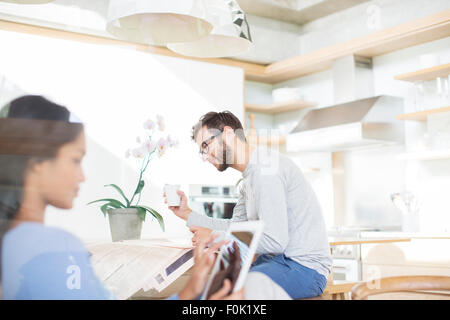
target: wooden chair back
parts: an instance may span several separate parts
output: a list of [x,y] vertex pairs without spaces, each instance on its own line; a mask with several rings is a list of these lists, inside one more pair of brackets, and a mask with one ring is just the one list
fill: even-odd
[[423,275],[419,276],[403,276],[383,278],[368,282],[361,283],[353,287],[351,296],[352,300],[365,300],[370,296],[383,293],[406,292],[429,291],[450,291],[450,276],[432,276]]

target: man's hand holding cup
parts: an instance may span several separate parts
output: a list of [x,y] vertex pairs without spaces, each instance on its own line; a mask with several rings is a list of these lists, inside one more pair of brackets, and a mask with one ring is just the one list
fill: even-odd
[[183,191],[179,190],[180,186],[178,185],[167,185],[167,183],[164,187],[164,192],[165,202],[168,206],[168,207],[175,215],[184,220],[187,220],[189,215],[192,211],[187,204],[187,198]]

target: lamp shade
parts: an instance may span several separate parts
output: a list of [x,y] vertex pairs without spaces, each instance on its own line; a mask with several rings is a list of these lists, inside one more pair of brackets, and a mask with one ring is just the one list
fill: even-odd
[[167,43],[195,41],[206,36],[212,31],[213,27],[211,23],[206,20],[206,0],[110,0],[109,4],[106,30],[118,38],[130,41],[158,45],[166,45]]
[[44,4],[49,3],[55,1],[53,0],[0,0],[0,2],[4,2],[20,4]]
[[239,6],[236,0],[214,0],[208,2],[208,20],[213,22],[214,28],[209,35],[193,42],[170,43],[166,46],[171,50],[177,53],[188,56],[204,58],[214,58],[232,56],[247,52],[250,48],[252,44],[250,31],[245,14]]

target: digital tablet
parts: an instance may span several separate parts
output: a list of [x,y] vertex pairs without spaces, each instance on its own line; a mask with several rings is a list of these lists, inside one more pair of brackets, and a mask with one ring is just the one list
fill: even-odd
[[[206,300],[213,294],[222,288],[224,279],[227,278],[232,282],[233,288],[232,292],[239,291],[243,286],[250,267],[253,261],[256,249],[264,228],[264,221],[246,221],[244,222],[235,222],[231,223],[225,236],[225,240],[231,240],[229,244],[222,246],[220,250],[210,275],[204,292],[201,299]],[[235,262],[240,258],[240,263]]]

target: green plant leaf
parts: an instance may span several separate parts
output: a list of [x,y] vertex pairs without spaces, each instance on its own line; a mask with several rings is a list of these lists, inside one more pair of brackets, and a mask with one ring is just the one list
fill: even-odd
[[163,217],[155,210],[147,206],[140,205],[140,207],[144,208],[147,211],[154,217],[157,219],[163,231],[165,232],[165,228],[164,221]]
[[100,208],[106,218],[107,212],[108,208],[109,210],[110,203],[105,203],[107,204],[102,205]]
[[[130,205],[132,203],[136,195],[140,194],[145,185],[145,183],[143,179],[142,178],[143,171],[141,170],[140,176],[139,179],[140,179],[137,186],[135,191],[130,201]],[[139,199],[138,201],[135,205],[136,207],[139,202]],[[140,200],[140,197],[139,198]]]
[[140,180],[137,188],[135,192],[135,195],[140,194],[145,185],[145,184],[144,180]]
[[87,205],[98,202],[105,201],[109,202],[111,207],[116,208],[126,208],[126,206],[124,204],[117,200],[108,198],[104,198],[106,199],[101,199],[89,202]]
[[121,189],[121,188],[114,184],[109,184],[104,186],[106,187],[110,186],[117,190],[119,194],[125,199],[127,206],[128,207],[130,206],[130,202]]

